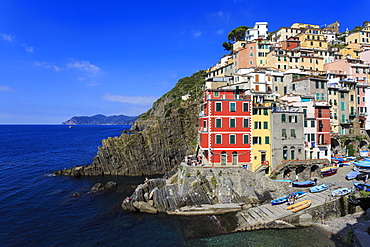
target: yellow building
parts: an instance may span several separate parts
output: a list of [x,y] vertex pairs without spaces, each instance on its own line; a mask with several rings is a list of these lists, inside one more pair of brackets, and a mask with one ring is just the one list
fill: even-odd
[[358,59],[359,57],[359,53],[362,51],[359,43],[352,43],[343,48],[340,50],[340,54],[342,54],[344,58],[345,57],[350,54],[351,58],[355,58]]
[[363,44],[369,44],[370,42],[370,30],[364,30],[369,28],[365,27],[360,31],[354,32],[350,34],[346,37],[345,42],[348,44],[356,43]]
[[295,36],[299,38],[300,44],[301,47],[308,48],[320,49],[327,50],[327,42],[324,37],[320,28],[308,28]]
[[253,97],[252,120],[252,171],[257,172],[265,172],[265,174],[269,174],[271,171],[269,168],[271,164],[272,158],[272,147],[271,124],[271,103],[266,101],[265,100],[266,94],[254,94]]

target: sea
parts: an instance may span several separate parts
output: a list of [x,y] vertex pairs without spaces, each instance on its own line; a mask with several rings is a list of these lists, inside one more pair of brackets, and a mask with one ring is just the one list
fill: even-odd
[[[0,125],[0,246],[163,246],[312,246],[336,246],[336,240],[313,227],[284,230],[264,230],[248,232],[228,233],[232,227],[232,220],[216,215],[194,217],[186,216],[171,216],[161,213],[153,215],[141,213],[125,212],[120,205],[125,197],[131,195],[137,185],[143,182],[144,177],[119,177],[115,176],[74,178],[66,176],[52,176],[54,171],[72,167],[91,164],[96,155],[102,139],[121,135],[121,131],[130,127],[115,125],[78,125],[71,127],[64,125]],[[90,190],[95,183],[106,183],[111,180],[117,183],[117,188],[94,193]],[[80,196],[72,196],[77,192]]]

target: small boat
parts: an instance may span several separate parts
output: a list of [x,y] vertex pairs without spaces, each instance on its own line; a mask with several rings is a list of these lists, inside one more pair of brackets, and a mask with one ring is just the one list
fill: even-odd
[[360,173],[360,172],[356,170],[351,172],[349,172],[348,175],[347,173],[345,177],[347,180],[351,180],[356,178]]
[[351,162],[341,162],[339,163],[338,164],[339,167],[347,166],[351,166]]
[[284,197],[280,197],[273,200],[271,202],[272,205],[276,205],[281,204],[287,202],[288,196],[282,196]]
[[291,183],[293,181],[291,180],[273,180],[279,182]]
[[364,168],[369,169],[370,167],[370,162],[354,162],[354,165],[359,168]]
[[346,188],[342,188],[332,191],[332,196],[343,196],[348,194],[352,192],[352,189]]
[[314,186],[316,182],[312,180],[307,181],[293,182],[292,181],[292,186],[295,187],[307,187]]
[[311,193],[314,193],[321,192],[329,188],[329,186],[325,184],[320,184],[322,185],[319,185],[312,187],[309,189]]
[[290,195],[292,196],[296,197],[294,198],[297,199],[302,197],[307,194],[305,193],[307,192],[300,191],[296,191],[298,192],[294,192]]
[[330,167],[323,168],[319,171],[321,171],[321,175],[324,177],[331,176],[337,173],[338,169],[338,167],[332,166]]
[[288,210],[293,209],[293,210],[291,211],[296,212],[303,209],[308,207],[310,206],[312,202],[309,200],[304,200],[304,201],[296,203],[287,207]]
[[353,183],[355,187],[356,188],[360,190],[364,190],[368,192],[370,192],[370,184],[362,183],[354,183],[356,182]]

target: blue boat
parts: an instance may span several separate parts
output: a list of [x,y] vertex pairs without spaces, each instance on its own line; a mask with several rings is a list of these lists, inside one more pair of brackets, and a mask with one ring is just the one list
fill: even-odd
[[291,180],[273,180],[279,182],[291,183],[293,181]]
[[356,171],[349,172],[348,175],[347,173],[345,178],[348,180],[351,180],[356,178],[358,174],[359,176],[360,172],[356,170]]
[[325,184],[320,184],[322,185],[319,185],[312,187],[309,189],[311,193],[314,193],[321,192],[329,188],[329,186]]
[[284,197],[280,197],[273,200],[271,202],[272,205],[276,205],[281,204],[287,202],[288,196],[282,196]]
[[287,202],[289,197],[292,196],[296,198],[294,199],[297,199],[304,196],[307,193],[302,191],[296,191],[298,192],[293,192],[291,195],[287,196],[280,197],[273,200],[271,202],[272,205],[276,205],[281,204]]
[[294,192],[290,195],[293,196],[297,199],[302,197],[307,194],[305,193],[307,192],[300,191],[296,191],[298,192]]
[[363,163],[356,162],[353,164],[357,167],[362,168],[370,168],[370,162]]
[[332,196],[343,196],[348,194],[352,192],[352,189],[346,188],[342,188],[332,191]]
[[313,186],[317,183],[315,181],[311,180],[307,181],[293,182],[292,181],[292,186],[295,187],[308,187]]
[[360,190],[364,190],[368,192],[370,192],[370,184],[362,183],[354,183],[356,182],[353,183],[356,188]]

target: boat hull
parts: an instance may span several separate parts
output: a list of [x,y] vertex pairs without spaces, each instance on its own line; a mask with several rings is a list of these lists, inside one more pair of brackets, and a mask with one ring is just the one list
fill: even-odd
[[348,194],[352,192],[352,190],[348,188],[342,188],[340,189],[339,189],[332,191],[332,196],[336,197],[339,196],[343,196]]
[[321,184],[323,185],[318,185],[311,188],[310,187],[310,192],[312,193],[316,193],[321,192],[329,188],[329,186],[325,184]]
[[313,186],[315,185],[315,181],[310,180],[310,181],[293,182],[292,181],[292,186],[295,187],[308,187]]
[[356,178],[360,173],[359,171],[353,171],[349,173],[348,173],[345,178],[348,180],[351,180]]
[[354,183],[354,185],[357,189],[362,190],[369,192],[370,192],[370,184],[362,183]]
[[294,204],[287,207],[288,210],[297,208],[307,204],[311,204],[311,201],[309,200],[305,200]]

